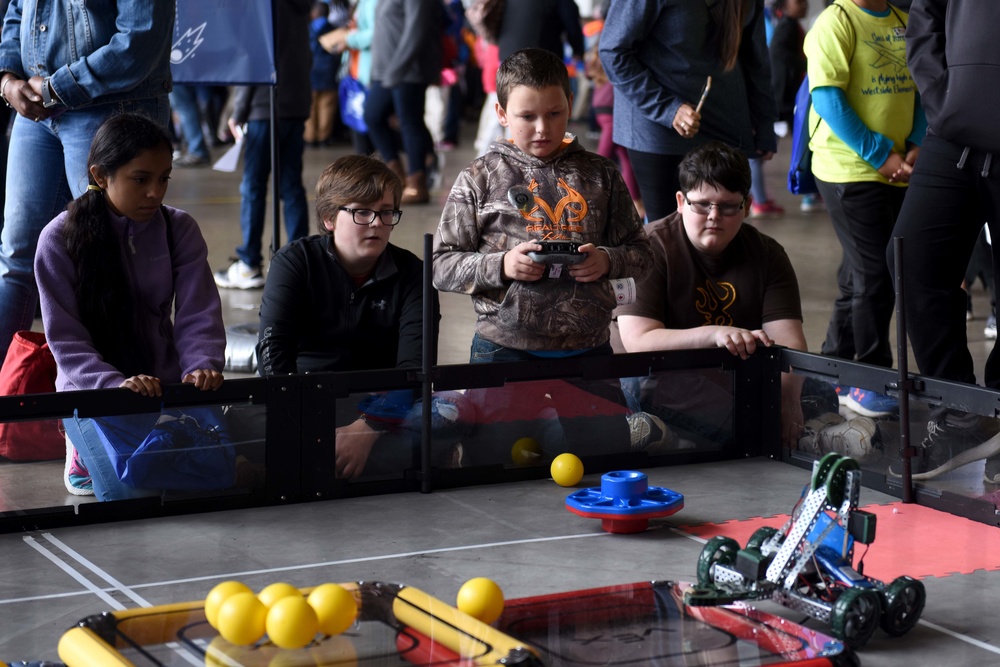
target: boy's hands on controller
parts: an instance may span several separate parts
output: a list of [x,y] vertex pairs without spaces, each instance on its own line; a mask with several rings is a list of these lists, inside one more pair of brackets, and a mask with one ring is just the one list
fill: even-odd
[[503,278],[509,280],[515,280],[529,282],[540,280],[544,275],[546,270],[546,264],[536,262],[529,257],[527,253],[542,251],[543,247],[535,241],[528,241],[517,245],[512,249],[506,252],[503,258]]
[[579,252],[588,255],[583,261],[569,266],[569,273],[577,282],[595,282],[608,274],[610,269],[610,258],[606,252],[600,249],[592,243],[588,243],[579,247]]
[[185,375],[182,379],[182,383],[188,383],[203,391],[212,391],[216,390],[222,385],[224,377],[222,373],[213,369],[199,369]]

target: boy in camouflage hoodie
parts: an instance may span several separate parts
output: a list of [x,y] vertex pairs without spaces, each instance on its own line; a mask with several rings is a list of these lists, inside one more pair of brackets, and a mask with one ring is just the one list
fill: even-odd
[[[504,60],[498,72],[496,111],[501,125],[509,129],[511,141],[493,141],[486,155],[475,160],[458,176],[445,205],[434,243],[434,286],[441,290],[471,294],[478,317],[471,361],[508,361],[585,354],[611,354],[609,326],[616,299],[610,280],[630,277],[640,281],[652,264],[652,252],[624,180],[613,162],[586,150],[566,131],[573,98],[565,65],[554,55],[542,49],[524,49]],[[527,253],[542,250],[541,241],[575,241],[586,258],[576,264],[550,265],[532,260]]]
[[[575,138],[565,134],[573,101],[566,68],[556,55],[541,49],[524,49],[502,62],[497,77],[497,112],[500,123],[509,130],[510,141],[497,140],[459,175],[444,208],[434,244],[434,284],[437,289],[471,294],[478,317],[470,362],[523,361],[549,357],[610,355],[609,326],[616,299],[611,280],[643,277],[652,266],[652,252],[627,187],[613,162],[583,149]],[[465,395],[476,405],[478,418],[477,442],[466,442],[464,465],[499,463],[509,456],[511,441],[528,437],[542,446],[538,454],[548,459],[567,450],[583,455],[631,449],[630,422],[618,381],[553,381],[516,382],[502,388],[469,390]],[[528,255],[543,249],[539,241],[576,242],[582,261],[547,264]]]

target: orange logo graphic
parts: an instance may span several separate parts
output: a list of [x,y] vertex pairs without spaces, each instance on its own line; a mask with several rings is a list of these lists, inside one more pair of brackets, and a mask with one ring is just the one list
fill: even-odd
[[[568,185],[563,178],[558,178],[558,187],[567,193],[556,204],[554,209],[543,199],[536,194],[539,185],[533,178],[528,188],[534,195],[535,206],[528,211],[521,211],[521,215],[527,220],[543,224],[530,226],[527,231],[548,231],[546,238],[560,238],[560,232],[582,231],[580,226],[566,223],[577,223],[584,219],[588,211],[588,206],[584,197]],[[566,216],[565,223],[561,221],[565,212]]]
[[696,289],[700,295],[695,304],[697,311],[705,317],[704,325],[732,326],[732,317],[728,310],[736,300],[736,291],[734,285],[728,282],[714,282],[707,279],[705,287],[700,287]]

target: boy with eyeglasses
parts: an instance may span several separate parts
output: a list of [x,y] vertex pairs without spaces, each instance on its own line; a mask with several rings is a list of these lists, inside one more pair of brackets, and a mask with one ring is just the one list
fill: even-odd
[[[263,376],[330,371],[349,371],[421,367],[423,306],[422,262],[416,255],[389,242],[392,229],[401,219],[400,203],[403,186],[397,175],[384,163],[371,157],[352,155],[339,158],[323,171],[316,186],[316,209],[320,233],[285,245],[272,259],[261,302],[257,350],[259,374]],[[336,401],[336,476],[349,478],[377,472],[398,473],[413,463],[413,424],[419,423],[419,413],[412,410],[415,395],[408,389]],[[434,312],[438,313],[437,294],[433,293]]]
[[[751,172],[746,156],[721,142],[712,142],[688,152],[679,166],[680,191],[676,192],[677,212],[645,226],[656,260],[648,277],[637,284],[637,299],[633,304],[617,308],[616,317],[624,351],[631,352],[721,347],[744,360],[760,346],[780,345],[799,350],[807,350],[797,279],[786,252],[776,241],[745,222],[751,208]],[[825,383],[810,384],[803,418],[802,376],[782,375],[782,437],[786,446],[795,447],[807,421],[828,412],[827,422],[839,422],[835,392]],[[654,413],[657,405],[670,405],[674,398],[664,394],[672,389],[658,384],[659,398],[643,406]],[[731,408],[731,399],[714,401],[716,408]],[[690,400],[692,386],[680,387]],[[875,436],[872,423],[869,437]],[[717,424],[726,420],[714,417]]]

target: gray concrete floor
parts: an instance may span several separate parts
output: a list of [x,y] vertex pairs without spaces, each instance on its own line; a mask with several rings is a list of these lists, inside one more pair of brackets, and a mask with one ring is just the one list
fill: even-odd
[[[304,586],[332,580],[374,579],[410,583],[448,600],[467,577],[485,575],[500,581],[510,597],[646,579],[692,579],[700,544],[670,529],[681,524],[788,513],[807,476],[801,469],[775,462],[753,460],[650,471],[651,482],[681,491],[687,498],[685,511],[641,535],[614,539],[561,509],[564,490],[547,481],[418,495],[378,497],[50,531],[46,534],[0,535],[0,660],[54,659],[57,637],[79,618],[111,607],[98,589],[126,607],[202,598],[219,579],[239,577],[258,587],[282,579]],[[922,623],[909,637],[891,640],[880,634],[861,654],[864,665],[1000,665],[1000,655],[989,593],[998,589],[997,573],[981,572],[926,580],[930,601]],[[841,252],[826,213],[801,214],[797,199],[784,190],[785,156],[780,156],[766,166],[770,196],[787,209],[784,218],[751,222],[784,244],[799,277],[809,348],[819,351],[836,291],[835,274]],[[177,168],[166,201],[195,215],[208,242],[213,270],[226,267],[239,240],[239,173]],[[468,131],[463,145],[446,155],[442,187],[434,191],[431,205],[405,207],[402,223],[393,231],[392,242],[421,254],[424,234],[434,232],[449,185],[473,155]],[[475,315],[468,297],[443,293],[439,360],[446,364],[467,362]],[[61,490],[61,462],[3,467],[0,497],[16,491],[22,508],[22,493],[37,489],[39,505]],[[969,346],[980,370],[993,344],[982,336],[989,297],[979,285],[973,293],[975,319],[969,322]],[[255,322],[261,292],[222,290],[226,324]],[[349,148],[307,149],[304,179],[309,190],[324,166]],[[862,502],[886,502],[889,498],[863,490]],[[599,477],[587,475],[582,485],[599,484]]]
[[[281,580],[303,588],[327,581],[382,581],[407,583],[449,602],[468,578],[485,575],[500,583],[507,599],[651,579],[693,581],[703,541],[685,532],[682,526],[789,513],[810,476],[806,470],[764,459],[649,469],[649,485],[666,487],[685,495],[685,508],[670,518],[651,520],[651,530],[635,535],[604,534],[597,522],[571,514],[563,508],[568,490],[547,480],[398,496],[393,495],[6,535],[0,535],[0,660],[55,659],[57,638],[81,618],[104,611],[202,599],[215,584],[228,579],[241,580],[255,590]],[[924,579],[929,601],[919,624],[904,638],[891,638],[879,631],[859,654],[866,667],[1000,665],[992,596],[1000,582],[1000,572],[977,572]],[[863,489],[860,504],[883,504],[894,499]],[[804,617],[767,602],[761,607],[801,623]],[[577,488],[599,486],[600,475],[587,474]],[[822,631],[823,626],[811,621],[806,625]]]

